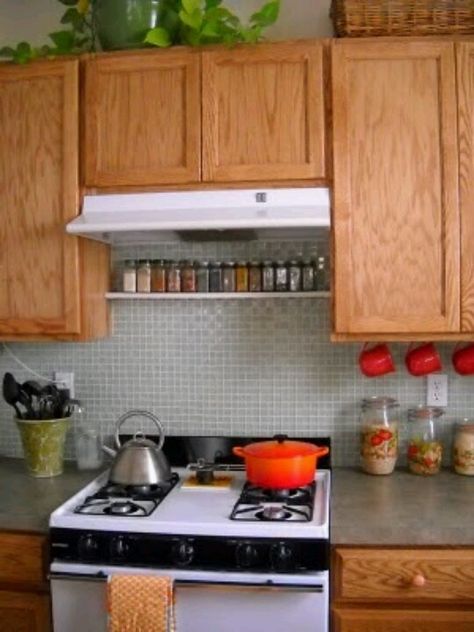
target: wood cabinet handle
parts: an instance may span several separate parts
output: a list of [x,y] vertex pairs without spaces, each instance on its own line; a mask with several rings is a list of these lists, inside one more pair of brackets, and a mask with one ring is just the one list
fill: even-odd
[[420,588],[426,585],[426,579],[422,573],[416,573],[412,578],[411,582],[411,586]]

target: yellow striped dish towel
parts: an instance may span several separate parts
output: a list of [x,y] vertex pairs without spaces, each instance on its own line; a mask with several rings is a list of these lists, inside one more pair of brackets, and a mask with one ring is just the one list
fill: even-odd
[[108,632],[175,632],[174,599],[174,593],[173,580],[166,577],[155,577],[135,575],[115,575],[108,578]]

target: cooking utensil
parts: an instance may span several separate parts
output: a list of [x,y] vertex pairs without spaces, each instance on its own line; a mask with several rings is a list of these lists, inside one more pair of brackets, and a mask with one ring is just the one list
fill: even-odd
[[[131,410],[120,417],[116,423],[115,440],[118,452],[104,445],[103,450],[114,459],[109,476],[109,482],[127,486],[154,485],[167,481],[173,476],[168,462],[162,450],[164,442],[164,431],[160,421],[154,414],[143,410]],[[119,431],[124,422],[134,416],[146,417],[154,422],[159,432],[159,440],[158,444],[146,438],[143,432],[135,432],[134,438],[121,445]]]
[[10,405],[15,409],[16,415],[21,420],[23,417],[22,413],[18,406],[19,398],[19,385],[12,374],[7,372],[4,376],[3,383],[3,396],[6,402]]
[[329,452],[329,447],[320,447],[315,444],[288,440],[286,435],[276,435],[274,440],[252,443],[243,447],[237,446],[232,449],[234,454],[245,459],[247,479],[254,485],[272,489],[290,489],[306,485],[312,482],[314,478],[318,459]]

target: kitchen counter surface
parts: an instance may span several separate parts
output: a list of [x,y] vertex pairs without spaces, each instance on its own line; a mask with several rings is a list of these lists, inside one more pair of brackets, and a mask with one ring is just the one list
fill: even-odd
[[332,508],[331,543],[337,545],[409,545],[474,546],[474,477],[460,476],[447,469],[432,477],[417,476],[403,470],[398,470],[389,476],[371,476],[356,469],[337,468],[332,471]]
[[64,473],[60,476],[48,478],[35,478],[28,475],[23,459],[0,457],[0,530],[7,530],[46,533],[48,528],[48,521],[50,513],[87,483],[98,475],[101,470],[89,471],[78,471],[74,463],[66,462]]

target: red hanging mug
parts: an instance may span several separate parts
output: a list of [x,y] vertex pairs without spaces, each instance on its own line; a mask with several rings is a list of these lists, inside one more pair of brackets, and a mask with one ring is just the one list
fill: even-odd
[[458,342],[453,352],[452,361],[455,371],[459,374],[465,376],[474,374],[474,343],[470,343],[463,347],[460,347]]
[[413,347],[413,343],[410,344],[405,358],[405,362],[407,369],[412,376],[423,376],[441,370],[442,366],[441,359],[434,344],[430,342],[431,343],[424,343],[416,347]]
[[375,377],[387,374],[395,371],[394,361],[389,348],[387,344],[383,343],[376,344],[374,347],[367,348],[369,343],[365,343],[359,355],[359,364],[361,372],[368,377]]

